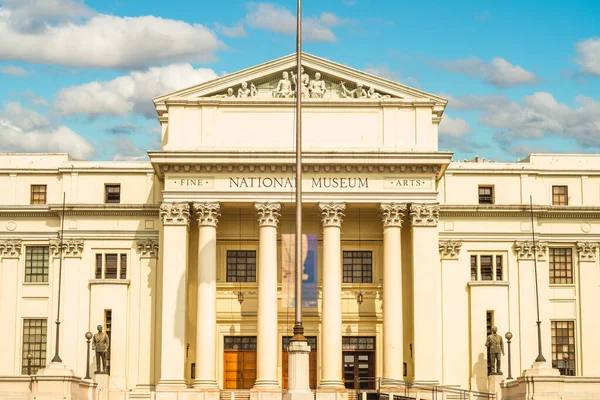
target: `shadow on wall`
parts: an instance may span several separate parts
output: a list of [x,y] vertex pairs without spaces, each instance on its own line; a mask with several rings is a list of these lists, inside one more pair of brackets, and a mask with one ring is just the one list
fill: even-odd
[[484,356],[484,353],[479,353],[477,362],[473,365],[473,371],[472,375],[475,381],[476,388],[472,389],[478,391],[487,392],[488,388],[487,377],[488,377],[487,372],[487,361]]

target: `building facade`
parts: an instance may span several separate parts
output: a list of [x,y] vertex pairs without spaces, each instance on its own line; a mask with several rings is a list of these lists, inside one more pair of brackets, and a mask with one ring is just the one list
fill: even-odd
[[[233,391],[259,398],[280,395],[287,386],[287,343],[295,323],[288,274],[293,256],[288,245],[294,230],[294,98],[296,81],[303,96],[303,231],[307,236],[305,279],[315,288],[303,304],[305,333],[310,343],[310,383],[319,395],[330,398],[380,384],[393,387],[403,381],[487,391],[489,368],[485,340],[494,325],[502,336],[511,331],[512,376],[531,366],[537,355],[536,268],[543,355],[561,374],[587,377],[600,376],[600,321],[596,307],[600,304],[598,245],[600,238],[600,155],[532,155],[520,162],[452,162],[452,153],[438,151],[438,127],[447,102],[442,98],[306,54],[302,78],[293,75],[295,56],[288,56],[154,99],[162,132],[162,150],[149,152],[150,163],[77,161],[64,154],[0,155],[0,333],[0,392],[14,376],[27,375],[28,353],[34,374],[54,356],[59,284],[61,296],[59,353],[65,365],[78,376],[86,375],[86,333],[101,325],[109,335],[109,398],[214,398]],[[508,358],[502,356],[502,368],[506,376]],[[62,248],[59,234],[64,224]]]

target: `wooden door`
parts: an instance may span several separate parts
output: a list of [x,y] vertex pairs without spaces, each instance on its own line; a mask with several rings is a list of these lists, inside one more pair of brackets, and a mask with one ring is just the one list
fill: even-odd
[[375,355],[374,351],[366,351],[358,352],[353,351],[349,352],[343,352],[343,374],[345,387],[348,389],[375,389],[375,383],[373,379],[375,376]]
[[256,344],[256,337],[225,337],[224,362],[224,389],[251,389],[254,385],[256,378],[256,363],[257,359]]
[[[312,336],[307,337],[308,344],[311,348],[311,352],[309,354],[309,385],[311,389],[317,389],[317,338]],[[290,337],[282,337],[282,386],[284,390],[288,388],[288,354],[287,349]]]

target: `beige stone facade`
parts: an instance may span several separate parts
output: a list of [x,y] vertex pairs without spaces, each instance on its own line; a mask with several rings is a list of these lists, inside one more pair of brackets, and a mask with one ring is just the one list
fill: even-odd
[[[154,99],[162,129],[162,150],[149,152],[150,163],[77,161],[64,154],[0,154],[0,355],[0,396],[26,396],[26,353],[34,351],[46,366],[54,355],[60,258],[62,254],[60,355],[65,366],[81,378],[86,374],[86,333],[101,325],[110,330],[110,375],[106,382],[109,398],[218,398],[221,391],[249,389],[253,398],[280,396],[286,382],[284,340],[292,334],[293,310],[282,304],[282,235],[294,233],[294,99],[273,96],[282,72],[293,70],[295,59],[290,56]],[[306,54],[304,67],[311,78],[318,71],[325,82],[325,96],[304,99],[304,233],[317,235],[317,307],[304,309],[305,333],[316,345],[310,380],[324,398],[360,385],[359,377],[378,377],[387,388],[404,381],[488,391],[486,334],[493,324],[501,335],[511,330],[512,377],[531,367],[537,355],[535,272],[537,266],[543,354],[563,372],[581,377],[600,377],[600,324],[597,307],[600,302],[598,243],[600,239],[600,155],[533,155],[517,163],[451,162],[452,153],[437,151],[438,128],[447,100]],[[352,98],[342,96],[341,82],[372,87],[384,97]],[[239,89],[242,82],[253,83],[253,96],[229,98],[227,88]],[[229,258],[242,258],[239,252],[246,252],[242,276],[228,270]],[[65,193],[64,242],[62,252],[58,241]],[[506,377],[508,360],[505,355],[501,365]],[[529,209],[530,195],[533,201],[533,227]],[[254,258],[254,276],[246,267]]]

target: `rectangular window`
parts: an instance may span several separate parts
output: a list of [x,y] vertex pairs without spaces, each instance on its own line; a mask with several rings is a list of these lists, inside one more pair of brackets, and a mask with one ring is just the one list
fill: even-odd
[[478,279],[477,268],[477,256],[472,254],[470,259],[471,261],[471,280],[475,281],[476,280]]
[[25,269],[25,282],[46,283],[48,282],[49,270],[49,246],[26,246]]
[[480,256],[480,266],[481,280],[489,281],[493,280],[493,265],[492,263],[493,257],[488,255],[484,255]]
[[493,204],[493,187],[491,186],[479,186],[479,204]]
[[108,203],[120,203],[120,198],[121,188],[120,184],[109,184],[105,185],[105,202]]
[[343,251],[343,283],[372,283],[372,251]]
[[47,202],[47,185],[31,185],[31,189],[30,204],[46,204]]
[[240,250],[227,250],[226,279],[227,282],[256,282],[256,251]]
[[109,341],[109,347],[107,352],[106,353],[106,370],[109,375],[110,373],[110,364],[112,343],[112,311],[111,309],[107,309],[106,311],[105,309],[105,333],[107,334]]
[[550,270],[549,272],[550,284],[573,284],[573,273],[572,252],[572,248],[549,248],[549,266]]
[[568,186],[552,186],[552,205],[557,205],[564,206],[568,205]]
[[575,376],[575,346],[574,323],[573,321],[551,321],[552,364],[552,367],[559,369],[561,375]]
[[497,255],[496,258],[496,266],[495,264],[496,272],[496,280],[498,281],[502,281],[503,279],[503,258],[501,255]]
[[[31,375],[36,374],[39,369],[45,367],[46,357],[47,335],[47,319],[23,319],[22,362],[22,374],[25,375],[28,373],[28,362],[31,367]],[[31,353],[32,358],[29,361],[26,354]]]
[[95,261],[96,262],[95,269],[95,279],[127,279],[127,254],[107,253],[108,254],[97,253]]

